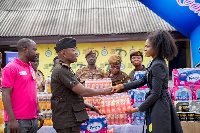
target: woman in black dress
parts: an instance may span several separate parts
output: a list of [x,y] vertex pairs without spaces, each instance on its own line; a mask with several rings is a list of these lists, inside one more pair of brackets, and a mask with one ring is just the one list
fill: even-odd
[[113,91],[115,92],[121,89],[129,90],[132,89],[137,88],[146,84],[146,82],[150,90],[146,95],[146,100],[139,107],[133,108],[132,109],[129,113],[134,113],[140,111],[144,112],[145,110],[146,112],[146,117],[147,133],[183,133],[182,128],[174,107],[169,94],[168,91],[168,85],[169,73],[165,60],[170,60],[177,55],[178,51],[176,46],[171,36],[168,32],[163,30],[161,30],[150,33],[146,41],[144,50],[147,57],[151,57],[154,59],[153,60],[149,66],[145,76],[138,80],[136,80],[132,82],[121,84],[117,86],[113,87]]

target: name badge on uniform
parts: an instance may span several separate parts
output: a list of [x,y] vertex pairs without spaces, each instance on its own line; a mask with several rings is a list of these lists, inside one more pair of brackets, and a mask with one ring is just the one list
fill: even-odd
[[27,75],[27,72],[25,71],[20,71],[19,74],[22,75]]

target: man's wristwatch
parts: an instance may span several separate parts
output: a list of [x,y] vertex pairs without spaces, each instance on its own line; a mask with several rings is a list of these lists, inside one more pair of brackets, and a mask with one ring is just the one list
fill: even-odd
[[94,105],[91,106],[91,111],[94,111]]

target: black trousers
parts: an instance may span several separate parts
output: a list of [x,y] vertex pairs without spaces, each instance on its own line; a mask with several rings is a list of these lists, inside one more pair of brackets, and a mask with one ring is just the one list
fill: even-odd
[[80,126],[79,124],[78,126],[66,128],[64,129],[57,129],[56,132],[59,133],[80,133],[79,125]]

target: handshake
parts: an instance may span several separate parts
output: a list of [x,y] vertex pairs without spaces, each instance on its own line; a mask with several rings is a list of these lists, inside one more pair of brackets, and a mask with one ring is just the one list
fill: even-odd
[[[120,91],[118,90],[124,89],[124,85],[122,84],[118,84],[120,85],[112,86],[113,87],[103,89],[105,93],[103,94],[106,95],[110,95],[114,93]],[[132,109],[125,111],[128,113],[134,113],[139,111],[139,108],[137,107],[133,108],[130,108]],[[97,111],[96,110],[96,112],[97,112]]]
[[113,87],[103,89],[104,93],[104,95],[110,95],[114,93],[120,91],[118,90],[124,89],[124,88],[123,84],[118,84],[120,85],[112,86]]

